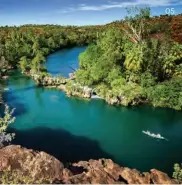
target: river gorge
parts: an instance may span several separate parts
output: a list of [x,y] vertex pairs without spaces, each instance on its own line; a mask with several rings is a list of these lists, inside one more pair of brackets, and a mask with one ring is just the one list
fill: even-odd
[[[111,159],[118,164],[143,171],[148,171],[153,168],[166,172],[171,176],[174,163],[180,163],[182,154],[181,142],[182,138],[181,132],[182,128],[182,112],[169,109],[155,108],[149,106],[145,106],[128,108],[120,106],[116,106],[108,105],[104,100],[96,99],[89,100],[71,97],[67,97],[64,92],[54,89],[49,89],[36,86],[33,80],[17,71],[13,71],[8,80],[8,85],[9,91],[5,92],[4,97],[5,101],[10,107],[15,108],[16,121],[9,126],[9,131],[16,134],[13,144],[21,145],[24,147],[46,152],[54,156],[64,162],[76,162],[84,160],[104,158]],[[74,48],[61,50],[52,54],[47,57],[47,66],[48,72],[54,75],[60,74],[66,77],[73,71],[72,68],[78,68],[78,55],[85,50],[85,47],[76,47]],[[155,134],[159,133],[163,136],[169,141],[152,138],[141,132],[148,130]]]

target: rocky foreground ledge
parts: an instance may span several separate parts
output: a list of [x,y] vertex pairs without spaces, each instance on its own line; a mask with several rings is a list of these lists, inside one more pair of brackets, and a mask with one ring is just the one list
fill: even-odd
[[[0,173],[1,177],[0,179],[1,183],[8,183],[7,179],[11,180],[11,182],[28,183],[26,182],[34,183],[43,182],[67,184],[178,184],[175,180],[168,177],[168,175],[160,171],[153,169],[150,172],[142,173],[134,169],[130,169],[125,167],[121,167],[109,159],[104,159],[84,161],[79,161],[81,162],[71,164],[66,167],[58,160],[52,156],[44,152],[38,152],[24,148],[15,145],[11,145],[0,149]],[[13,181],[18,178],[18,175],[13,175],[15,172],[22,176],[19,181]],[[24,181],[21,179],[27,179]]]

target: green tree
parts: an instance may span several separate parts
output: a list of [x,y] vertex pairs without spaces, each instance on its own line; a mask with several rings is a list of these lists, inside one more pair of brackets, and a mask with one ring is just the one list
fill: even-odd
[[45,59],[44,55],[40,52],[39,51],[33,59],[31,63],[31,70],[34,72],[40,72],[42,65],[43,63],[44,65]]
[[8,66],[8,62],[3,55],[0,60],[0,77],[1,75],[2,77],[3,73],[4,75],[7,70]]
[[[121,68],[123,55],[123,51],[122,42],[123,42],[122,37],[120,30],[116,30],[110,29],[106,31],[98,41],[96,45],[92,45],[88,47],[88,48],[85,52],[80,55],[79,59],[80,69],[82,70],[75,73],[79,82],[86,85],[95,85],[103,81],[107,81],[107,78],[110,72],[115,68],[119,68],[119,71]],[[89,83],[90,84],[83,83],[84,81]],[[84,75],[80,75],[81,71]]]
[[36,38],[37,39],[33,39],[33,43],[32,48],[34,57],[36,55],[40,48],[40,45],[38,39]]
[[28,66],[28,61],[26,56],[24,56],[20,58],[20,63],[19,61],[20,67],[20,69],[23,71],[21,72],[25,72]]

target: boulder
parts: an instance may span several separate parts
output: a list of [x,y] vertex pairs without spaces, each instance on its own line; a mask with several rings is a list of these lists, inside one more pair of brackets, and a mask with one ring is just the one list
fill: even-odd
[[75,73],[69,73],[69,79],[71,80],[75,79]]
[[[0,149],[0,175],[5,174],[7,170],[11,170],[9,174],[12,178],[16,178],[16,174],[12,175],[14,171],[19,171],[22,176],[20,177],[28,177],[31,181],[27,181],[32,183],[40,182],[40,180],[49,180],[48,183],[85,184],[147,184],[151,183],[156,184],[178,184],[175,180],[170,178],[167,174],[154,169],[149,173],[141,173],[135,169],[125,168],[127,167],[121,167],[109,159],[104,159],[84,161],[76,162],[78,163],[69,164],[67,168],[64,167],[62,163],[52,156],[43,152],[37,152],[29,149],[23,148],[20,146],[11,145]],[[19,181],[25,183],[26,181]],[[2,181],[5,182],[7,185],[7,181]],[[1,183],[1,177],[0,180]]]
[[77,183],[81,183],[88,184],[88,183],[95,184],[112,184],[116,183],[125,184],[150,184],[150,175],[151,174],[147,173],[142,174],[136,170],[135,169],[123,168],[113,162],[112,160],[108,159],[98,159],[100,160],[95,160],[83,161],[76,163],[72,165],[75,166],[79,167],[83,169],[83,172],[69,178],[65,181],[63,182],[68,183],[73,183],[73,184]]
[[35,180],[35,181],[39,179],[62,179],[63,177],[63,173],[62,173],[64,168],[63,164],[55,158],[48,154],[44,152],[36,152],[32,150],[26,149],[19,146],[10,145],[1,149],[0,150],[0,171],[5,171],[11,169],[11,171],[21,171],[22,176],[23,175],[27,175],[31,178]]
[[155,184],[177,184],[177,181],[173,179],[169,178],[169,176],[165,173],[162,172],[155,169],[152,169],[151,172],[151,181]]
[[117,184],[115,183],[122,184],[148,184],[152,183],[157,184],[178,184],[176,180],[172,179],[166,174],[157,170],[151,170],[151,173],[145,172],[146,173],[141,173],[137,170],[124,167],[121,167],[113,162],[112,160],[108,159],[100,159],[98,160],[80,161],[80,162],[72,164],[73,166],[78,167],[82,169],[82,173],[69,177],[71,178],[64,179],[64,183],[71,183],[76,184],[74,183],[89,184]]
[[107,96],[106,98],[106,102],[109,104],[113,105],[118,104],[120,104],[120,102],[118,98],[116,97],[111,97]]
[[58,88],[59,89],[63,91],[66,91],[66,86],[64,85],[59,85]]
[[2,76],[3,79],[8,79],[10,77],[8,76]]

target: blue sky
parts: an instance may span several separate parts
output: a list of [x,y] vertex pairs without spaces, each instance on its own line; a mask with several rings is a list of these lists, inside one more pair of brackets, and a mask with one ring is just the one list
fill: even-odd
[[174,8],[175,15],[176,14],[182,13],[182,0],[0,0],[0,25],[11,25],[34,24],[50,24],[73,25],[79,25],[102,24],[109,23],[109,22],[122,19],[126,14],[125,7],[130,6],[150,6],[153,15],[165,14],[166,8]]

